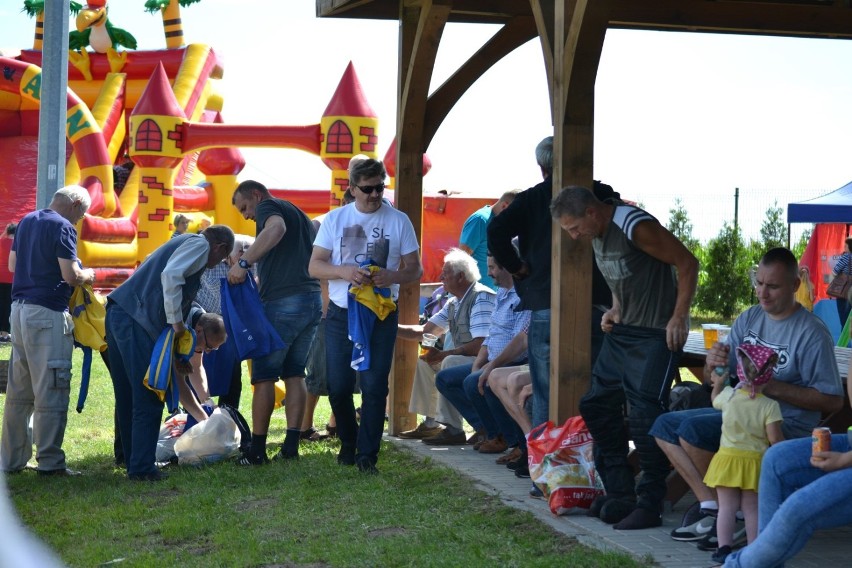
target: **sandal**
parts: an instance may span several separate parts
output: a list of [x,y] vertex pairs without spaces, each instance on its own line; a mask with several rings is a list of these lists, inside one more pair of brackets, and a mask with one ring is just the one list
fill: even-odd
[[331,426],[327,423],[325,426],[325,432],[327,433],[328,437],[333,438],[337,436],[337,427],[335,426]]
[[302,441],[315,442],[323,440],[329,437],[329,436],[318,431],[312,427],[307,430],[303,431],[300,435],[300,440]]

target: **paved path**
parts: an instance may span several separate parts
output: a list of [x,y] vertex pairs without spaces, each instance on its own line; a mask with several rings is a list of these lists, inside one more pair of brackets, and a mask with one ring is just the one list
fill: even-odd
[[[616,531],[609,525],[583,515],[555,516],[551,514],[545,501],[529,498],[530,480],[516,478],[510,470],[493,462],[498,455],[484,455],[472,450],[471,446],[432,447],[415,440],[405,440],[386,435],[387,440],[424,458],[428,458],[452,468],[473,479],[481,491],[498,496],[508,505],[531,513],[557,531],[576,538],[584,544],[601,549],[617,550],[631,554],[639,559],[651,557],[660,566],[667,568],[705,568],[715,565],[709,552],[699,551],[694,544],[674,541],[669,536],[672,529],[679,525],[684,511],[694,501],[689,493],[671,511],[664,514],[662,527],[635,531]],[[852,526],[817,533],[800,555],[786,565],[793,568],[821,568],[825,566],[852,566]]]

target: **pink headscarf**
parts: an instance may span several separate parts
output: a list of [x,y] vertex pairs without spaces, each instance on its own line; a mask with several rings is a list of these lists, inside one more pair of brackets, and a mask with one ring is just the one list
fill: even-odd
[[735,389],[750,387],[750,398],[755,398],[754,386],[765,384],[772,378],[773,367],[778,359],[777,353],[771,348],[759,345],[747,344],[741,344],[736,350],[738,362],[737,367],[737,373],[739,381]]

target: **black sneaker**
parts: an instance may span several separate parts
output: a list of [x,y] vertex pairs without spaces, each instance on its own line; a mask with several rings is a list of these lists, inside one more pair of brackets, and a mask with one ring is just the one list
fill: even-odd
[[518,466],[514,471],[515,476],[519,478],[523,478],[525,479],[530,478],[530,472],[528,467],[525,463]]
[[379,474],[379,471],[374,463],[373,463],[368,459],[362,459],[357,461],[357,466],[358,470],[362,473],[370,475],[375,475]]
[[280,451],[273,456],[272,460],[277,462],[282,461],[298,461],[300,457],[298,453],[290,454],[284,452],[283,447]]
[[337,457],[337,461],[339,465],[350,466],[355,465],[355,449],[351,447],[342,446],[339,452]]
[[529,494],[531,498],[543,500],[546,499],[542,491],[537,485],[533,484],[531,489],[529,490]]
[[158,470],[144,474],[128,474],[128,479],[132,481],[146,481],[157,482],[162,481],[168,478],[168,473]]
[[255,456],[245,453],[240,456],[236,462],[237,466],[256,466],[268,464],[269,460],[265,454],[259,456]]
[[730,546],[725,545],[720,547],[716,550],[711,557],[713,561],[721,564],[724,563],[727,556],[731,554],[732,550]]

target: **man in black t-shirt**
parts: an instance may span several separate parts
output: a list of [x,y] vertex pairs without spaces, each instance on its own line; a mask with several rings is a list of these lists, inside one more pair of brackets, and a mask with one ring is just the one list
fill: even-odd
[[308,264],[312,251],[314,232],[310,219],[290,202],[272,197],[267,188],[258,182],[249,180],[241,183],[234,192],[232,203],[244,218],[256,221],[256,240],[243,254],[242,258],[229,270],[228,279],[232,285],[245,280],[249,265],[258,263],[259,291],[265,314],[284,342],[286,347],[254,361],[251,381],[254,386],[252,405],[252,440],[250,450],[237,462],[242,465],[259,465],[267,462],[266,439],[275,399],[274,383],[280,378],[285,382],[287,397],[286,407],[287,430],[283,446],[274,459],[296,459],[306,398],[305,369],[308,354],[322,311],[322,306],[319,281],[308,274]]

